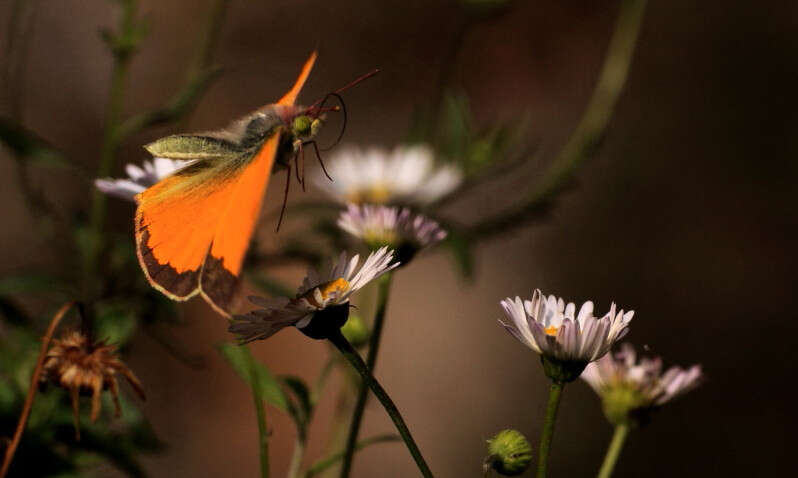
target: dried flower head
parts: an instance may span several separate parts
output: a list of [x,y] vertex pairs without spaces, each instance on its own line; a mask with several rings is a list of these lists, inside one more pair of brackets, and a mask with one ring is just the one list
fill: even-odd
[[79,412],[79,395],[91,396],[92,402],[90,418],[93,422],[98,418],[101,404],[101,394],[103,390],[109,390],[114,401],[117,417],[121,412],[118,396],[118,383],[115,375],[119,374],[126,378],[141,399],[146,399],[140,382],[133,373],[117,356],[115,346],[107,345],[103,342],[93,342],[85,335],[79,332],[69,332],[60,339],[53,340],[53,344],[46,356],[43,367],[42,382],[53,383],[70,392],[75,418],[75,422],[77,427]]
[[365,150],[351,147],[342,149],[332,157],[327,169],[334,181],[329,181],[326,177],[318,176],[316,183],[333,198],[342,203],[403,204],[425,205],[433,202],[449,193],[462,182],[463,174],[458,168],[452,165],[437,165],[431,147],[420,145],[415,146],[399,146],[391,152],[381,148],[372,148]]
[[588,365],[581,376],[601,398],[607,418],[614,423],[625,422],[639,418],[641,414],[658,407],[686,393],[699,385],[703,377],[700,365],[694,365],[686,369],[674,366],[663,372],[662,361],[659,357],[654,358],[642,357],[638,358],[632,345],[624,343],[616,354],[609,353],[600,359]]
[[124,179],[95,179],[95,185],[101,192],[134,202],[136,195],[153,185],[165,177],[169,175],[191,163],[189,160],[176,160],[157,157],[152,160],[152,162],[144,160],[142,167],[132,164],[127,164],[125,168],[128,178]]
[[229,331],[239,336],[240,342],[244,343],[267,338],[285,327],[295,326],[311,338],[325,338],[331,327],[339,328],[344,325],[348,317],[349,301],[352,294],[370,282],[399,265],[394,259],[394,252],[384,247],[371,253],[358,269],[359,255],[348,258],[346,252],[342,252],[337,262],[326,272],[321,274],[311,268],[294,298],[267,299],[260,297],[250,297],[250,301],[261,308],[244,315],[236,316],[229,327]]
[[376,249],[387,246],[396,250],[398,254],[398,260],[404,264],[408,263],[416,253],[443,240],[447,234],[437,222],[423,215],[414,213],[406,208],[366,204],[361,205],[349,204],[346,210],[340,213],[337,224],[340,228],[361,239],[371,249]]

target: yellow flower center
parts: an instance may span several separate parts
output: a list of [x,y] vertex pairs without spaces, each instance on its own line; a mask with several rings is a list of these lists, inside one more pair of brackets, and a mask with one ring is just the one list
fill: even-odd
[[314,291],[318,288],[323,300],[329,299],[330,294],[335,292],[342,293],[349,289],[350,285],[348,281],[342,278],[337,279],[321,284],[309,290],[305,294],[294,299],[295,302],[305,298],[312,306],[319,308],[323,305],[317,302],[314,296]]
[[377,204],[382,204],[387,203],[390,197],[390,190],[382,185],[374,185],[365,193],[369,202]]
[[556,337],[558,331],[558,327],[553,326],[549,326],[544,329],[544,331],[547,335]]
[[348,281],[342,278],[339,278],[332,281],[322,284],[317,287],[321,293],[323,299],[327,299],[331,293],[336,292],[344,292],[348,289],[350,285]]
[[366,203],[377,204],[386,204],[391,197],[391,193],[390,189],[381,184],[375,184],[365,189],[351,189],[345,195],[348,202],[356,204]]

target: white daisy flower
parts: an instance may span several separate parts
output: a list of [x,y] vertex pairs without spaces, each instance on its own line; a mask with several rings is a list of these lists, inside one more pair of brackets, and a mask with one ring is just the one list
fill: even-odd
[[436,244],[445,238],[447,234],[437,222],[420,214],[416,214],[405,208],[367,204],[363,205],[349,204],[346,210],[340,213],[337,224],[343,230],[361,239],[370,247],[374,249],[384,246],[388,246],[398,250],[401,256],[403,251],[408,253],[411,257],[398,257],[404,265],[421,249]]
[[234,318],[229,331],[239,336],[240,341],[244,343],[267,338],[287,326],[294,326],[313,338],[325,338],[333,326],[336,330],[345,323],[348,317],[349,301],[352,294],[373,280],[398,266],[399,262],[394,262],[394,252],[385,246],[369,255],[358,269],[359,255],[354,255],[350,260],[343,251],[336,264],[332,265],[326,273],[319,273],[311,268],[294,298],[267,299],[259,297],[250,297],[250,301],[261,308]]
[[531,300],[522,301],[520,297],[506,299],[500,302],[509,321],[498,320],[515,338],[544,357],[558,361],[584,364],[596,360],[608,352],[613,344],[627,333],[634,311],[616,311],[616,304],[612,304],[609,312],[599,319],[593,316],[593,301],[584,302],[577,314],[574,303],[567,303],[550,294],[547,299],[539,289],[535,291]]
[[620,389],[629,392],[623,396],[633,399],[636,408],[649,408],[659,406],[697,387],[703,377],[700,365],[694,365],[686,369],[674,365],[663,373],[662,360],[658,357],[654,358],[642,357],[638,360],[634,347],[625,342],[621,347],[621,351],[615,354],[608,354],[587,366],[581,376],[599,396],[605,399],[619,396],[613,392]]
[[127,200],[134,201],[135,195],[143,191],[169,175],[191,163],[193,161],[181,160],[175,160],[157,157],[152,159],[152,162],[144,160],[142,167],[128,163],[125,168],[128,178],[126,179],[95,179],[95,185],[101,192]]
[[409,204],[425,205],[433,202],[454,190],[463,181],[463,174],[460,169],[452,165],[436,165],[433,149],[424,145],[396,147],[392,152],[377,147],[364,150],[351,147],[342,149],[332,157],[327,168],[333,182],[322,175],[316,178],[316,184],[332,197],[342,203]]

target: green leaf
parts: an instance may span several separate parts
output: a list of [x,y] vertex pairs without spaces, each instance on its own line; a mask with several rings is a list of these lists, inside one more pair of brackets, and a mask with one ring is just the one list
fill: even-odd
[[[288,410],[288,404],[287,399],[280,386],[280,383],[263,364],[256,361],[246,345],[241,346],[229,343],[223,343],[218,346],[220,352],[240,377],[251,387],[259,387],[263,397],[267,402],[284,412]],[[250,364],[254,365],[256,378],[256,382],[253,383],[250,372]]]
[[44,140],[39,137],[34,133],[16,122],[8,118],[0,117],[0,141],[11,151],[18,157],[30,162],[47,166],[58,167],[68,167],[72,166],[61,153]]
[[473,278],[474,269],[473,242],[465,235],[455,230],[449,230],[448,235],[444,243],[449,248],[461,274],[467,279]]
[[138,326],[137,311],[135,305],[124,301],[118,301],[116,302],[106,302],[97,304],[95,323],[95,333],[98,338],[112,344],[126,344]]
[[24,293],[57,290],[61,291],[64,289],[59,279],[49,274],[37,272],[26,272],[5,277],[0,280],[0,296],[9,296]]
[[[324,472],[343,458],[344,453],[343,451],[334,454],[312,465],[306,472],[303,478],[310,478]],[[379,443],[398,441],[401,439],[398,435],[392,434],[381,435],[362,440],[356,444],[355,449],[360,450],[368,446]]]
[[444,122],[442,130],[443,136],[442,151],[446,157],[459,162],[464,161],[471,139],[471,115],[467,97],[463,94],[453,93],[447,93],[444,99],[442,121]]
[[311,396],[310,389],[301,378],[294,376],[287,375],[278,377],[289,392],[292,398],[288,400],[288,412],[294,421],[301,436],[305,436],[307,432],[307,428],[313,413],[314,406],[311,400]]

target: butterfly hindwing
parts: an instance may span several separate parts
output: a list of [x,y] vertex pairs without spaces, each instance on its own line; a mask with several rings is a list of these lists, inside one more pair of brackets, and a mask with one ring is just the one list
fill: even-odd
[[215,185],[206,185],[200,188],[187,185],[193,178],[187,175],[172,175],[138,195],[139,204],[136,215],[135,228],[138,258],[145,274],[152,285],[172,299],[185,300],[199,292],[199,279],[202,266],[213,239],[213,234],[232,190],[232,182],[228,180]]
[[232,307],[238,282],[237,278],[240,272],[244,257],[260,213],[261,205],[279,146],[280,136],[278,132],[267,140],[259,151],[237,178],[231,194],[227,199],[227,208],[220,217],[214,233],[211,246],[206,258],[200,279],[200,286],[203,297],[216,309],[226,315]]

